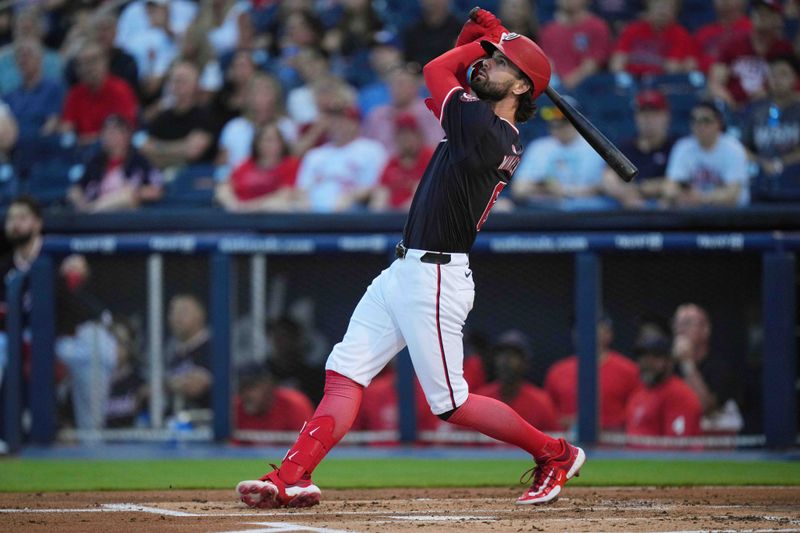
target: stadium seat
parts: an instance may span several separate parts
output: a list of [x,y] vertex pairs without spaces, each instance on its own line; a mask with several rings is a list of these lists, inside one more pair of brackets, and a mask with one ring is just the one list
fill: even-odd
[[679,18],[679,22],[687,28],[691,32],[695,32],[699,27],[712,22],[716,19],[716,14],[713,7],[713,3],[707,0],[683,0],[681,6]]
[[623,141],[633,135],[635,125],[633,120],[632,105],[636,92],[636,84],[632,77],[625,73],[619,74],[601,73],[586,79],[575,89],[574,96],[583,108],[582,112],[611,140],[617,142]]
[[83,165],[77,164],[61,159],[49,159],[45,161],[36,161],[31,167],[30,174],[26,186],[26,192],[37,198],[43,205],[53,205],[65,202],[68,189],[72,185],[78,182],[83,174]]
[[154,203],[153,207],[175,206],[196,207],[211,207],[213,203],[215,181],[214,177],[216,170],[213,165],[198,164],[185,167],[178,171],[172,179],[167,178],[164,190],[164,195],[161,201]]
[[690,115],[692,107],[699,101],[704,98],[706,83],[705,76],[699,72],[694,72],[687,74],[670,74],[644,77],[640,83],[640,89],[657,89],[664,93],[670,104],[672,117],[670,131],[671,135],[682,136],[689,134],[690,130]]

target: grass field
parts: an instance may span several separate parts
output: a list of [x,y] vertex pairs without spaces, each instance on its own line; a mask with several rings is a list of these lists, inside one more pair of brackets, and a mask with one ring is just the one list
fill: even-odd
[[[232,489],[239,480],[256,477],[270,469],[265,462],[247,459],[193,460],[101,461],[6,459],[0,461],[0,492],[25,492],[115,490],[213,489]],[[457,487],[505,487],[516,483],[524,468],[524,462],[513,460],[335,459],[324,461],[314,473],[315,482],[324,488]],[[800,462],[761,462],[621,460],[598,460],[589,460],[578,478],[571,482],[571,486],[686,486],[709,485],[800,485]]]

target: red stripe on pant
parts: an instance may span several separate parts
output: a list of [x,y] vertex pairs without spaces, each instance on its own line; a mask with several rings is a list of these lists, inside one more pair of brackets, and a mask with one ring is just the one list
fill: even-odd
[[446,380],[453,408],[456,409],[457,407],[455,403],[453,390],[451,384],[444,349],[440,323],[440,304],[441,282],[441,265],[437,264],[437,281],[436,304],[436,324],[441,356]]

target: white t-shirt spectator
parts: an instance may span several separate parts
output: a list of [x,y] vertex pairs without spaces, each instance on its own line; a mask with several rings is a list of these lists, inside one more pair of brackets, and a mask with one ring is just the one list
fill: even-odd
[[317,121],[319,115],[313,90],[309,85],[304,85],[290,90],[287,97],[287,112],[292,119],[298,124],[304,125],[313,123]]
[[309,151],[303,159],[298,172],[297,187],[307,193],[311,210],[317,212],[333,212],[339,200],[343,195],[376,185],[388,156],[386,150],[379,142],[364,138],[358,138],[344,146],[338,147],[329,143]]
[[247,12],[249,5],[248,1],[238,1],[227,12],[221,25],[211,30],[208,35],[209,40],[215,50],[218,57],[235,49],[239,38],[239,31],[238,20],[240,15]]
[[[220,135],[219,146],[227,152],[227,166],[232,169],[246,160],[251,155],[251,147],[255,131],[254,125],[246,117],[237,117],[226,123]],[[278,120],[278,129],[289,145],[297,141],[298,129],[292,120],[287,117],[283,117]]]
[[200,75],[199,81],[199,85],[202,90],[210,92],[217,92],[223,87],[224,77],[219,62],[215,60],[212,60],[205,64]]
[[749,201],[748,178],[748,163],[745,149],[737,139],[724,133],[719,138],[716,144],[709,150],[704,150],[694,136],[688,136],[678,140],[670,153],[666,174],[668,179],[678,182],[687,183],[698,190],[703,191],[710,191],[725,185],[739,184],[741,188],[739,200],[739,205],[744,205]]
[[553,137],[547,137],[535,140],[524,151],[520,164],[513,179],[520,181],[540,182],[552,179],[558,180],[563,187],[586,187],[600,184],[605,164],[603,160],[582,137],[578,137],[568,144],[563,144]]
[[[116,45],[126,50],[129,42],[142,32],[151,27],[146,9],[146,1],[138,0],[127,5],[123,10],[118,20],[117,27]],[[179,37],[183,34],[194,19],[197,11],[197,3],[187,0],[171,0],[169,4],[169,23],[171,31]]]
[[140,79],[165,76],[178,52],[176,44],[162,28],[147,27],[143,29],[126,43],[125,49],[133,56],[136,61]]

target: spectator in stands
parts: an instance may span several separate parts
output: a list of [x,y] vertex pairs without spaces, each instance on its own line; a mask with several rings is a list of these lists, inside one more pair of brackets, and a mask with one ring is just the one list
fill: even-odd
[[397,147],[395,154],[391,157],[382,171],[379,183],[370,195],[369,208],[376,211],[389,210],[408,210],[417,187],[433,153],[433,149],[425,143],[425,139],[416,119],[412,114],[397,114],[394,119],[395,143]]
[[196,296],[189,294],[178,294],[169,301],[168,320],[170,336],[165,348],[166,369],[166,387],[171,396],[171,410],[174,415],[182,410],[207,409],[211,407],[211,388],[214,380],[211,371],[211,352],[210,343],[211,335],[206,323],[206,314],[204,306]]
[[287,98],[287,108],[290,118],[303,129],[317,121],[319,114],[315,99],[314,87],[319,84],[324,84],[331,75],[327,54],[322,50],[309,47],[304,47],[297,52],[297,71],[302,81],[302,85],[295,87],[289,91]]
[[527,0],[500,0],[497,12],[498,17],[502,20],[504,25],[510,32],[514,32],[528,37],[539,43],[539,21],[533,3]]
[[128,322],[121,320],[116,320],[110,329],[116,341],[116,366],[111,377],[110,391],[108,401],[105,407],[105,426],[109,428],[132,427],[147,404],[149,389],[140,372],[140,362],[137,355],[136,341],[133,329]]
[[391,100],[387,76],[397,68],[403,68],[403,52],[400,46],[399,38],[388,32],[381,32],[376,35],[375,41],[371,46],[369,54],[369,64],[372,75],[372,81],[359,88],[358,93],[358,105],[363,116],[368,116],[373,109],[379,106],[389,104]]
[[16,12],[13,25],[13,32],[14,42],[0,49],[0,94],[6,94],[19,87],[22,82],[22,76],[17,62],[16,51],[16,43],[24,39],[31,39],[39,43],[42,49],[42,70],[44,78],[52,80],[60,80],[62,75],[62,62],[59,54],[55,51],[45,48],[43,41],[46,23],[39,9],[31,7]]
[[475,393],[499,400],[509,405],[525,420],[543,431],[558,431],[562,429],[553,403],[547,392],[527,381],[526,377],[531,356],[529,342],[526,336],[517,330],[509,330],[499,336],[493,348],[495,366],[496,380],[477,389]]
[[[548,123],[549,136],[535,140],[525,149],[518,169],[512,182],[512,193],[515,200],[523,205],[567,210],[598,209],[609,208],[615,205],[612,201],[601,195],[602,175],[605,164],[602,159],[555,106],[549,106],[542,109],[541,116]],[[568,96],[564,96],[572,105],[579,109],[578,102]]]
[[76,59],[80,82],[69,90],[64,106],[61,128],[63,132],[76,135],[79,145],[93,144],[97,139],[105,121],[111,114],[119,114],[131,123],[135,124],[138,107],[137,99],[132,90],[125,81],[109,73],[108,55],[102,45],[96,41],[87,41],[81,48]]
[[607,23],[589,11],[589,0],[559,0],[555,19],[544,26],[539,43],[552,62],[556,73],[566,89],[573,89],[588,77],[602,70],[605,66],[611,53],[612,37]]
[[793,55],[772,56],[769,62],[768,88],[769,92],[768,97],[753,104],[748,109],[743,122],[742,133],[742,141],[750,153],[751,158],[757,162],[763,177],[769,178],[782,175],[786,167],[797,166],[800,161],[800,92],[797,87],[800,76],[800,61]]
[[[106,49],[109,59],[109,70],[112,74],[125,81],[135,92],[139,87],[138,68],[134,57],[126,51],[116,45],[117,18],[109,11],[99,10],[92,16],[90,32],[86,37],[92,37]],[[65,70],[65,77],[70,87],[79,81],[75,56],[71,57],[67,63]]]
[[704,101],[695,105],[691,113],[691,124],[692,134],[678,140],[670,153],[667,169],[668,180],[665,184],[665,198],[670,202],[680,207],[725,206],[745,205],[749,200],[747,155],[743,145],[734,137],[725,133],[725,120],[721,112],[713,102]]
[[694,34],[700,56],[700,69],[704,72],[708,72],[710,68],[719,58],[722,51],[731,41],[739,39],[749,34],[752,29],[752,24],[746,12],[747,0],[714,0],[714,6],[716,13],[716,20],[699,28]]
[[644,8],[645,0],[593,0],[592,11],[604,20],[608,22],[614,35],[619,35],[627,24],[637,16]]
[[674,362],[671,352],[671,340],[668,332],[658,322],[651,322],[640,325],[633,350],[638,362],[642,386],[631,397],[627,404],[625,430],[628,437],[657,436],[667,436],[678,437],[697,436],[700,432],[701,406],[696,394],[682,379],[673,373]]
[[224,78],[221,67],[216,57],[214,49],[209,40],[206,27],[200,23],[194,23],[187,30],[180,43],[178,57],[182,60],[193,63],[200,74],[199,83],[201,94],[200,100],[204,103],[208,103],[213,95],[222,88]]
[[670,111],[668,101],[662,92],[656,89],[640,91],[635,100],[635,117],[637,136],[621,144],[620,148],[640,171],[635,181],[628,183],[623,182],[615,172],[609,168],[604,171],[603,186],[606,194],[615,199],[625,208],[634,209],[646,207],[667,207],[663,199],[664,188],[668,158],[676,139],[669,135]]
[[229,179],[218,184],[215,193],[216,200],[227,210],[236,212],[283,211],[292,210],[297,202],[295,184],[297,172],[300,162],[291,153],[289,146],[285,140],[278,124],[273,122],[265,125],[257,131],[251,143],[252,150],[249,158],[235,168]]
[[374,39],[375,34],[383,29],[383,22],[370,0],[350,0],[342,3],[342,13],[337,24],[325,33],[321,46],[332,56],[344,57],[351,61],[360,54],[364,55]]
[[742,387],[737,374],[739,366],[724,355],[711,352],[711,341],[712,325],[707,311],[695,303],[685,303],[678,306],[673,316],[673,331],[672,354],[678,364],[679,373],[696,395],[699,400],[703,416],[702,427],[705,432],[714,433],[736,433],[743,427],[743,420],[740,410],[742,395]]
[[247,51],[237,51],[232,57],[225,71],[225,79],[222,87],[213,97],[209,107],[214,122],[221,128],[231,120],[239,116],[243,112],[250,82],[256,74],[257,70],[251,53]]
[[297,179],[297,188],[301,191],[300,204],[302,208],[317,212],[340,212],[355,208],[359,202],[364,200],[372,188],[376,185],[387,160],[387,154],[381,143],[360,136],[360,115],[356,106],[351,103],[344,107],[335,107],[324,109],[326,134],[330,141],[322,146],[309,150],[302,160]]
[[221,172],[226,178],[231,169],[238,167],[251,155],[255,132],[265,126],[274,122],[280,130],[281,136],[289,146],[297,140],[298,132],[297,127],[293,121],[285,116],[283,105],[283,96],[282,89],[277,79],[269,75],[260,73],[254,76],[249,83],[245,103],[244,114],[231,120],[222,129],[219,142],[220,153],[217,161],[226,165]]
[[300,71],[304,60],[298,55],[301,50],[308,48],[320,50],[324,31],[324,25],[320,18],[309,9],[302,8],[288,11],[283,19],[283,24],[279,26],[281,30],[273,43],[269,68],[281,81],[282,85],[288,90],[295,88],[303,82]]
[[213,124],[207,109],[198,103],[199,89],[199,73],[193,64],[185,61],[179,61],[172,67],[168,90],[169,97],[161,100],[161,110],[147,127],[147,139],[141,147],[141,152],[154,165],[159,168],[198,163],[210,163],[213,159],[215,152]]
[[613,52],[609,67],[614,72],[626,71],[634,75],[673,73],[685,73],[696,69],[698,65],[696,47],[694,41],[688,31],[676,21],[678,9],[677,0],[646,0],[646,10],[642,19],[628,24],[624,27]]
[[462,24],[451,11],[449,0],[421,0],[422,13],[420,19],[406,28],[403,32],[403,45],[406,61],[418,63],[422,67],[431,60],[452,48],[460,32]]
[[197,20],[209,29],[208,37],[218,57],[233,51],[239,46],[241,35],[248,35],[252,32],[247,27],[250,23],[248,13],[248,2],[239,0],[200,0]]
[[156,201],[162,197],[162,176],[131,144],[132,126],[126,119],[118,115],[111,115],[106,119],[100,138],[101,149],[90,160],[79,183],[71,187],[68,193],[68,198],[77,211],[88,213],[133,209],[139,207],[141,203]]
[[149,23],[133,36],[123,45],[136,61],[142,96],[145,102],[150,102],[158,95],[172,63],[178,54],[178,42],[173,34],[169,30],[169,9],[167,0],[147,0],[146,5],[146,11]]
[[444,134],[437,118],[427,108],[419,93],[422,82],[419,70],[415,63],[404,67],[394,69],[387,77],[391,98],[391,103],[373,109],[365,120],[363,131],[364,136],[379,141],[389,153],[396,153],[398,149],[396,139],[395,118],[401,114],[409,114],[414,117],[427,145],[434,146],[443,138]]
[[[234,399],[234,426],[236,430],[267,431],[295,431],[300,429],[306,421],[310,419],[314,410],[312,403],[305,394],[300,391],[277,384],[264,365],[252,364],[238,370],[238,393]],[[250,442],[246,439],[237,439],[237,442]]]
[[748,34],[731,40],[721,51],[717,62],[712,65],[709,75],[708,86],[709,93],[713,98],[722,100],[734,109],[740,109],[753,100],[765,96],[768,70],[767,59],[772,56],[793,53],[791,43],[784,39],[784,27],[783,8],[780,0],[755,0],[751,11],[752,29]]
[[269,322],[267,326],[267,336],[270,349],[268,355],[267,366],[270,373],[278,384],[296,389],[305,393],[315,405],[321,399],[324,387],[324,368],[312,364],[310,360],[311,356],[312,342],[300,322],[286,315]]
[[[611,349],[614,333],[611,318],[604,314],[597,325],[597,354],[599,373],[600,426],[603,430],[621,429],[625,422],[625,406],[631,395],[640,385],[638,368],[635,363],[623,355]],[[572,355],[554,363],[546,373],[544,388],[550,395],[557,409],[562,427],[569,428],[575,423],[578,407],[578,369],[579,363],[577,355]]]
[[[118,21],[116,41],[117,45],[124,48],[140,34],[147,31],[152,25],[148,13],[148,4],[152,0],[136,0],[127,4],[122,11]],[[190,0],[169,0],[166,4],[168,8],[168,32],[177,38],[183,35],[196,16],[197,12],[197,3]]]

